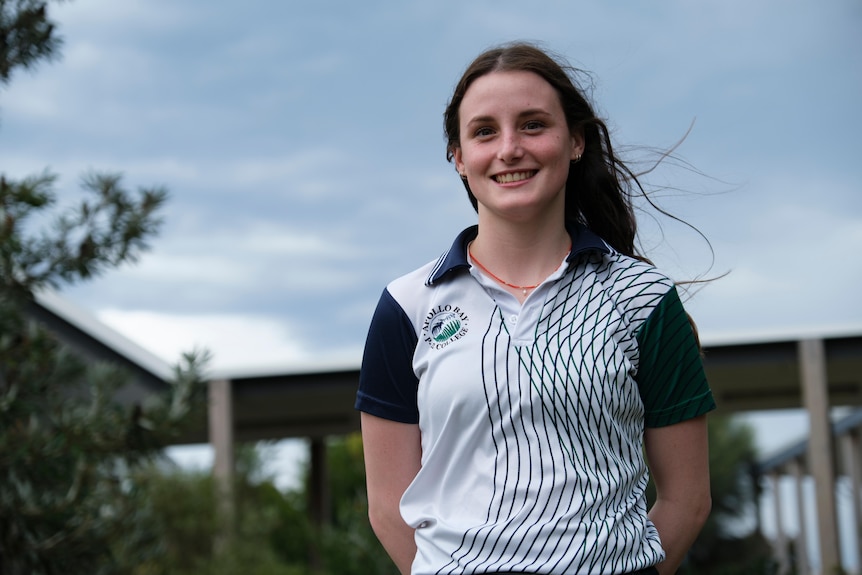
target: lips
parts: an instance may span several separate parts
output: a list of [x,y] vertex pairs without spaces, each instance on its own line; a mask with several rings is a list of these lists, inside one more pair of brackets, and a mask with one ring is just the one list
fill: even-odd
[[537,172],[537,170],[532,170],[528,171],[523,171],[506,173],[493,176],[494,181],[502,184],[509,183],[513,183],[528,179],[534,176]]

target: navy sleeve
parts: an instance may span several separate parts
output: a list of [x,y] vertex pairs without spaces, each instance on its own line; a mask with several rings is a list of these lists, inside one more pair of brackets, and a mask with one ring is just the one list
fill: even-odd
[[417,400],[418,381],[412,367],[412,360],[418,340],[413,325],[401,307],[388,291],[384,289],[374,314],[366,341],[359,381],[359,387],[355,404],[356,409],[382,418],[404,423],[419,423]]

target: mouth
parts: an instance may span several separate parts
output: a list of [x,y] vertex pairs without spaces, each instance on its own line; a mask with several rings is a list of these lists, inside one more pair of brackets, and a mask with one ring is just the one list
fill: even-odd
[[528,179],[534,176],[537,172],[537,170],[530,170],[528,171],[512,172],[493,176],[492,179],[496,182],[501,184],[514,183]]

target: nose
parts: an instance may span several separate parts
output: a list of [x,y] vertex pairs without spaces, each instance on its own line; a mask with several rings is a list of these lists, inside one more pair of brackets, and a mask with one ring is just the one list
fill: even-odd
[[520,158],[523,154],[520,135],[517,131],[505,131],[500,139],[500,146],[497,155],[500,160],[504,162],[509,163]]

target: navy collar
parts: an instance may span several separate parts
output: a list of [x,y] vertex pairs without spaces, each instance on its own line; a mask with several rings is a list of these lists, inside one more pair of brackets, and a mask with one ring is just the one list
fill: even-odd
[[[426,285],[433,285],[441,280],[451,273],[461,270],[466,270],[470,268],[467,252],[468,244],[478,235],[478,226],[474,225],[462,231],[456,238],[449,250],[439,258],[426,281]],[[590,252],[610,253],[612,250],[609,245],[593,232],[579,222],[566,222],[566,228],[572,240],[572,248],[567,260],[570,264],[580,255]]]

